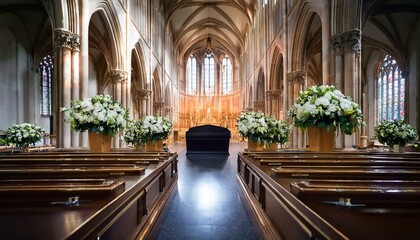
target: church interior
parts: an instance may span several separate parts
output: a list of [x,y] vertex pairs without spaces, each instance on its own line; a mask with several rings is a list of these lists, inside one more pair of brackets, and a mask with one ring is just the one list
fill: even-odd
[[[420,209],[420,142],[410,141],[396,149],[378,139],[377,127],[384,121],[399,121],[418,131],[420,123],[420,2],[415,0],[29,0],[1,0],[0,5],[0,201],[0,239],[419,239]],[[169,120],[170,129],[163,141],[167,149],[148,150],[144,143],[140,146],[125,141],[123,129],[116,131],[109,143],[110,152],[91,152],[90,134],[70,124],[64,109],[72,108],[74,101],[92,98],[97,95],[109,96],[126,110],[125,124],[146,119],[149,115]],[[332,151],[311,151],[311,134],[290,118],[290,112],[303,92],[320,86],[332,86],[353,101],[363,115],[363,122],[348,135],[338,130],[333,134]],[[244,136],[238,127],[238,118],[249,112],[264,115],[290,126],[286,141],[271,148],[254,150],[250,148],[251,136]],[[27,149],[6,142],[10,127],[22,123],[34,124],[42,129],[42,136]],[[319,144],[329,141],[321,137]]]

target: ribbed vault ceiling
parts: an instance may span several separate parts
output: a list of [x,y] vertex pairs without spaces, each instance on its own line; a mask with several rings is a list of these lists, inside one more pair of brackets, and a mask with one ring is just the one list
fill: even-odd
[[165,0],[165,6],[167,23],[172,29],[176,48],[180,49],[180,57],[187,56],[195,51],[199,51],[206,49],[210,40],[212,49],[216,49],[234,55],[238,57],[243,50],[245,42],[245,34],[252,23],[254,11],[254,0]]

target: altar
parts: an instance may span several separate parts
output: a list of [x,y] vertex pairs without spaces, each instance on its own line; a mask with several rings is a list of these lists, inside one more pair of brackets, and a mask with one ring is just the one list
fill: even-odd
[[229,143],[231,135],[230,130],[226,128],[221,127],[207,124],[208,125],[204,125],[190,128],[186,133],[186,137],[187,149],[186,155],[188,156],[192,154],[205,154],[229,156]]

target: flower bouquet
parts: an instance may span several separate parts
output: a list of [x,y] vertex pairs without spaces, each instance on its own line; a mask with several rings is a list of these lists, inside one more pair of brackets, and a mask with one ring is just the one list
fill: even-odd
[[288,141],[289,141],[290,135],[290,129],[286,124],[284,121],[273,119],[275,118],[269,118],[268,121],[268,125],[269,129],[268,133],[265,138],[268,145],[269,144],[275,143],[279,143],[282,145]]
[[403,147],[409,143],[410,143],[417,139],[418,135],[416,129],[408,124],[406,124],[401,120],[396,120],[390,121],[386,120],[374,127],[375,136],[381,144],[385,144],[392,148],[396,145]]
[[158,140],[163,140],[168,138],[172,130],[172,123],[167,119],[163,117],[157,116],[147,116],[140,120],[142,124],[139,124],[140,130],[140,138],[145,142],[149,141],[154,142]]
[[124,128],[122,137],[125,142],[128,143],[135,145],[141,144],[144,140],[142,138],[141,133],[140,131],[142,122],[140,121],[131,121],[129,122],[128,122],[126,127]]
[[268,118],[262,113],[250,112],[244,112],[237,120],[236,126],[240,135],[244,138],[248,138],[248,150],[251,151],[258,150],[262,150],[266,143],[267,135],[269,132]]
[[168,138],[172,130],[172,123],[168,119],[158,116],[146,116],[138,121],[135,126],[134,129],[136,135],[135,138],[138,143],[145,143],[147,151],[162,151],[163,144],[163,140]]
[[22,123],[24,124],[13,125],[13,126],[8,128],[5,133],[6,133],[5,141],[7,144],[11,144],[20,147],[24,148],[29,146],[30,144],[34,144],[39,141],[40,141],[45,131],[38,126],[28,123]]
[[289,110],[287,115],[293,119],[293,124],[303,130],[311,126],[315,126],[318,128],[326,128],[327,131],[339,129],[344,135],[350,135],[356,131],[358,127],[364,124],[362,117],[362,113],[359,105],[352,101],[350,97],[345,96],[333,86],[323,85],[321,86],[311,86],[305,91],[301,91],[294,105]]
[[124,125],[124,121],[128,119],[128,111],[118,102],[113,100],[111,96],[107,95],[97,95],[91,98],[85,98],[83,101],[79,100],[71,101],[71,108],[61,108],[61,111],[65,113],[66,120],[70,125],[72,130],[81,132],[86,131],[100,133],[107,135],[114,136]]
[[263,113],[249,112],[244,112],[238,119],[236,125],[238,131],[242,137],[247,138],[259,143],[263,144],[269,131],[268,119]]

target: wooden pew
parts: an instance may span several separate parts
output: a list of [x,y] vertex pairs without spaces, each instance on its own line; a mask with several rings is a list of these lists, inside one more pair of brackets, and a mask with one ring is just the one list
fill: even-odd
[[372,203],[385,202],[388,204],[415,203],[420,204],[420,181],[416,180],[353,180],[324,179],[316,180],[310,179],[312,180],[292,182],[290,185],[290,191],[296,196],[300,198],[306,198],[315,199],[321,201],[336,201],[343,198],[347,200],[347,202],[341,203],[345,206],[350,206],[355,203],[361,204]]
[[141,239],[147,237],[169,197],[176,184],[177,178],[177,153],[146,153],[116,152],[101,154],[81,152],[33,152],[16,154],[0,153],[0,225],[0,238],[4,239],[10,236],[19,239]]
[[[241,187],[242,197],[249,203],[248,207],[256,216],[254,220],[262,231],[270,233],[265,237],[274,239],[278,237],[287,239],[297,237],[290,234],[290,228],[303,234],[304,229],[310,229],[312,239],[399,239],[403,238],[420,239],[420,234],[417,230],[420,223],[420,155],[416,154],[373,153],[349,152],[318,153],[302,152],[278,152],[258,152],[252,153],[246,152],[238,154],[238,177]],[[284,220],[283,215],[293,216]]]

